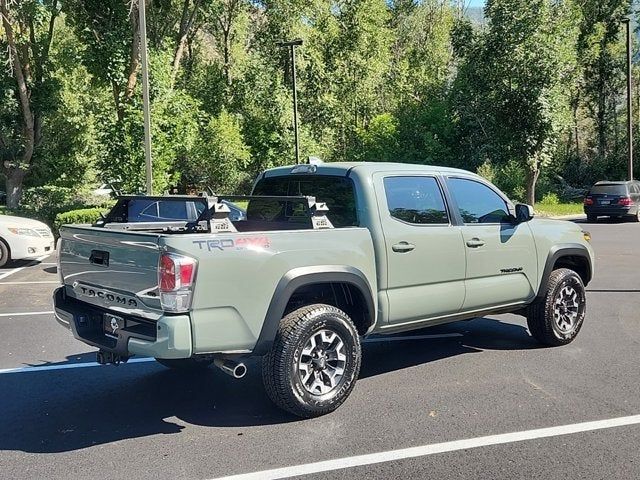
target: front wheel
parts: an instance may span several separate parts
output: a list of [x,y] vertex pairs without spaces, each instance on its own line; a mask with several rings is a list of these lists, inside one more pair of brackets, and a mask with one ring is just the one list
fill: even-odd
[[10,254],[8,246],[4,243],[4,242],[0,237],[0,268],[5,266],[10,260]]
[[317,304],[295,310],[282,319],[272,348],[262,361],[262,374],[266,392],[272,401],[279,407],[295,415],[306,418],[321,416],[335,410],[348,398],[354,387],[359,374],[361,363],[361,347],[358,333],[350,318],[342,311],[332,306],[321,304]]
[[582,327],[586,311],[586,299],[585,288],[581,278],[577,273],[570,269],[562,268],[553,271],[550,276],[544,297],[529,307],[527,322],[531,335],[543,344],[551,346],[566,345],[574,340]]

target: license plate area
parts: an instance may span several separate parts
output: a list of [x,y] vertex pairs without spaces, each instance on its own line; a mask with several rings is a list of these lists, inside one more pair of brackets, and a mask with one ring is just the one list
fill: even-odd
[[105,336],[117,340],[119,331],[124,329],[126,326],[126,322],[124,318],[114,315],[107,313],[103,314],[103,329]]
[[609,200],[600,200],[600,205],[608,205],[612,202]]

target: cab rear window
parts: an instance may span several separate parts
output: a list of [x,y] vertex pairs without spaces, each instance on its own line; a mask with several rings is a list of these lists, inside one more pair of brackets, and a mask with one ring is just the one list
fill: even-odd
[[353,227],[358,225],[354,187],[351,179],[337,176],[310,176],[297,175],[293,176],[281,176],[261,179],[254,188],[253,195],[280,196],[314,196],[317,201],[326,203],[329,209],[327,216],[335,228]]

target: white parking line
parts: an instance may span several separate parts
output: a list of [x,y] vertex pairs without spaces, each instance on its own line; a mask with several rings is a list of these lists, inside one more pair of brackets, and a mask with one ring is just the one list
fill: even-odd
[[362,341],[362,343],[382,343],[398,341],[406,341],[428,339],[448,338],[457,337],[461,337],[464,335],[460,333],[449,333],[445,334],[420,335],[412,336],[385,337],[368,338]]
[[52,311],[37,311],[35,312],[26,312],[4,313],[0,313],[0,317],[8,317],[19,316],[40,315],[47,315],[55,313]]
[[606,429],[640,424],[640,415],[629,416],[553,427],[473,438],[402,449],[324,461],[313,463],[218,478],[213,480],[269,480],[282,479],[343,469],[389,462],[412,458],[422,457],[436,454],[496,445],[512,443]]
[[[59,370],[83,368],[102,366],[95,362],[87,362],[85,363],[72,363],[52,365],[35,366],[4,369],[0,369],[0,374],[5,374],[28,373],[55,370]],[[144,358],[136,358],[128,360],[128,362],[119,365],[151,362],[156,360],[153,358],[142,357]]]
[[32,266],[36,265],[39,262],[49,257],[49,255],[48,255],[37,258],[35,261],[33,261],[27,264],[22,267],[19,267],[9,271],[2,274],[0,274],[0,280],[1,280],[21,271],[26,268]]
[[0,285],[19,285],[38,284],[60,284],[60,282],[58,281],[24,281],[22,282],[19,281],[15,282],[0,282]]

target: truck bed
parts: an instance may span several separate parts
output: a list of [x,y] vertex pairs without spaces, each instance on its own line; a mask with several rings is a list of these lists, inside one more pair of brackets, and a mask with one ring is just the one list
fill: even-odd
[[59,255],[60,270],[66,296],[103,310],[154,321],[165,315],[160,305],[158,283],[158,263],[162,251],[194,258],[198,263],[193,300],[194,309],[189,312],[194,350],[193,354],[225,350],[251,351],[259,336],[267,312],[280,280],[292,273],[335,265],[349,265],[363,273],[371,284],[371,292],[377,289],[373,243],[369,231],[364,228],[351,228],[316,230],[253,231],[228,233],[158,233],[119,231],[87,226],[63,226],[61,230],[61,245]]

